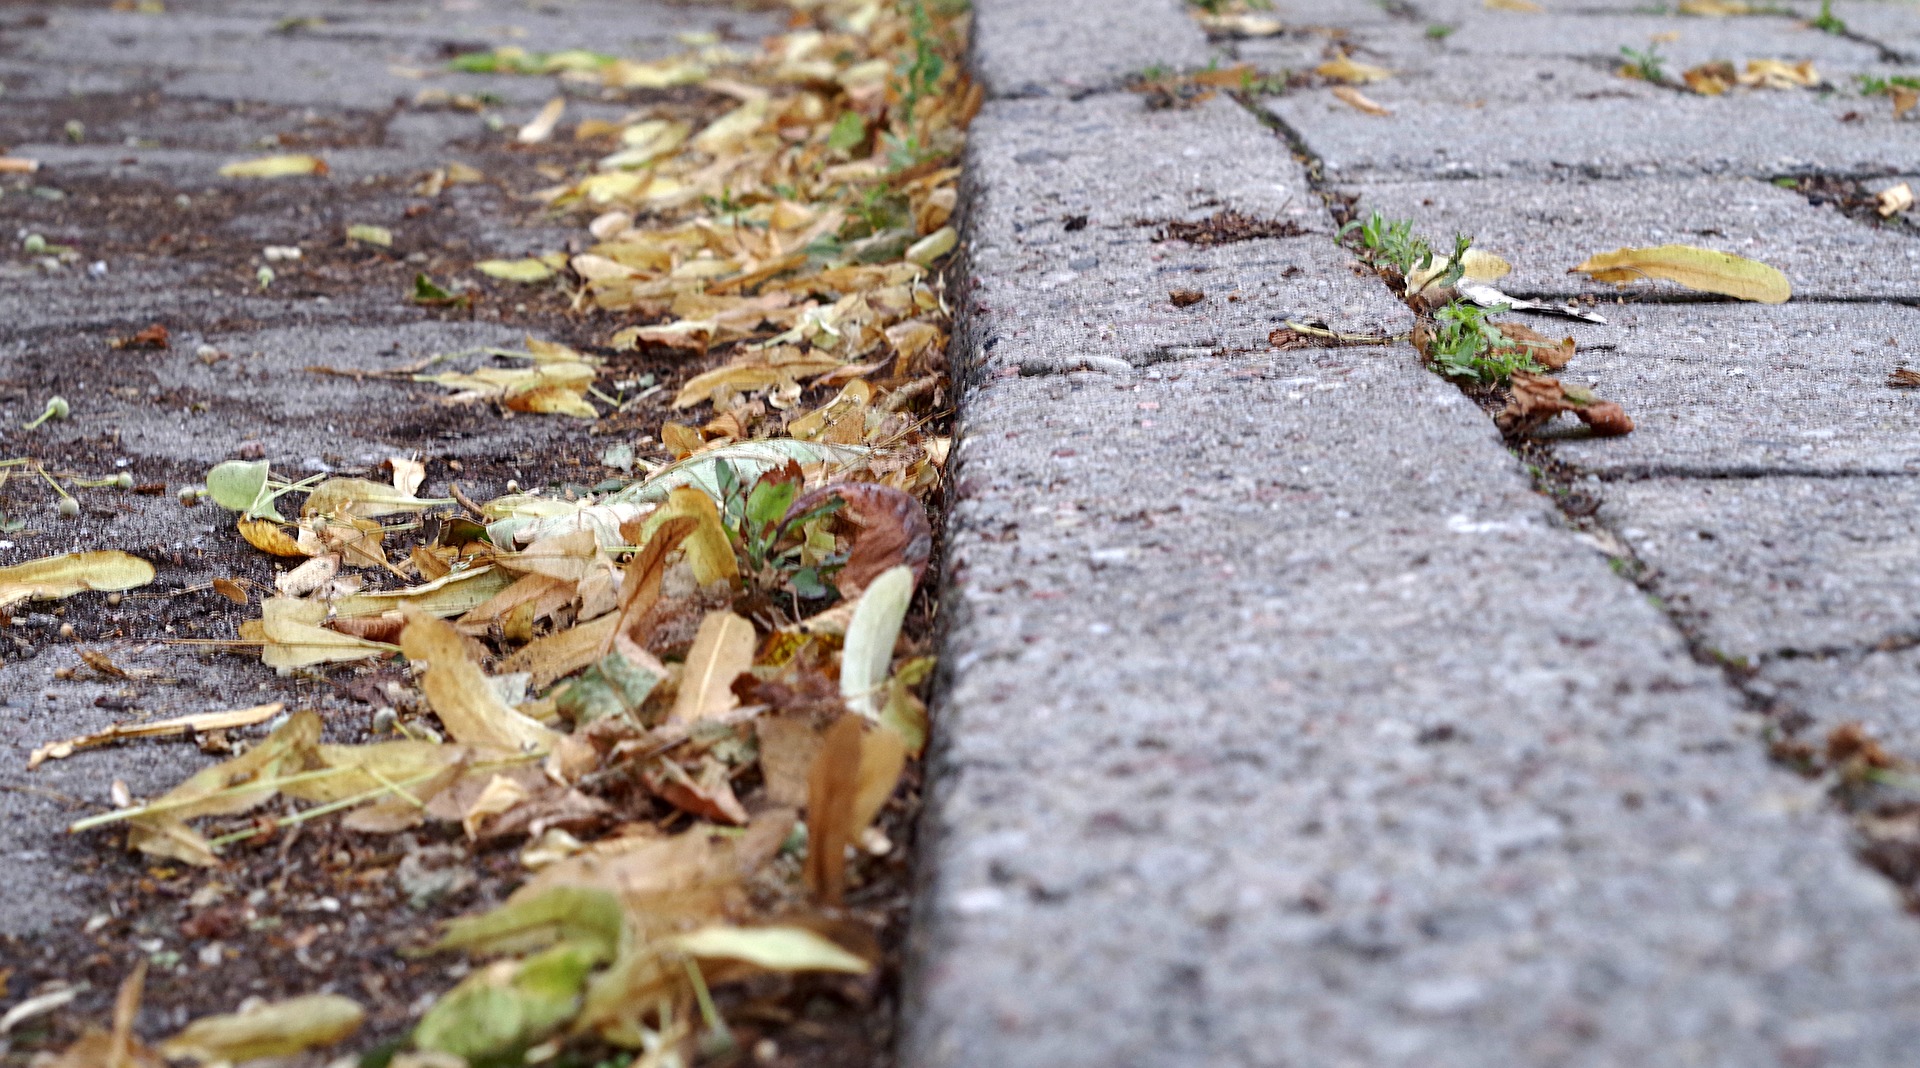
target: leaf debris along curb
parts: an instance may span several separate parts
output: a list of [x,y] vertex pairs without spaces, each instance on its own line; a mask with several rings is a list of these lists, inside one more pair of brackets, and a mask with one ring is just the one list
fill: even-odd
[[[932,547],[924,503],[944,478],[948,312],[940,266],[958,243],[951,224],[963,127],[981,99],[958,68],[965,17],[944,5],[834,2],[747,55],[716,48],[661,63],[545,57],[540,70],[620,88],[681,84],[736,97],[738,105],[669,147],[640,123],[585,135],[623,142],[593,173],[548,193],[556,210],[578,212],[594,238],[576,255],[473,265],[502,283],[567,288],[609,320],[608,349],[665,354],[708,376],[676,404],[705,422],[664,427],[652,472],[597,493],[419,496],[425,470],[397,459],[390,478],[277,479],[266,460],[220,465],[200,493],[231,512],[244,543],[294,563],[241,635],[267,662],[288,672],[405,655],[407,676],[388,689],[397,706],[370,744],[328,744],[311,710],[277,718],[269,735],[155,798],[75,823],[76,832],[116,826],[153,858],[214,867],[312,821],[334,820],[371,835],[438,823],[485,847],[522,840],[533,877],[502,909],[473,920],[506,929],[537,913],[548,928],[459,944],[487,960],[429,1010],[412,1037],[416,1048],[483,1060],[578,1044],[693,1056],[724,1046],[726,1006],[782,997],[741,979],[814,971],[861,976],[866,998],[879,988],[890,905],[876,902],[875,881],[898,867],[892,840],[909,800],[895,795],[926,741],[922,635],[900,636]],[[621,360],[547,351],[534,342],[532,367],[407,375],[475,403],[618,423],[594,383]],[[446,304],[474,296],[423,280],[417,299]],[[345,1009],[328,1004],[315,1033],[332,1040]],[[557,107],[536,134],[563,137]],[[70,742],[127,740],[132,731]]]

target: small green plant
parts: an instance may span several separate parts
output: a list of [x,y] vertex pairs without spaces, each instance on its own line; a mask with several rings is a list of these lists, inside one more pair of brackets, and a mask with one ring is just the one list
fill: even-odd
[[1660,54],[1657,46],[1651,44],[1644,50],[1639,50],[1623,45],[1620,50],[1627,63],[1624,69],[1632,76],[1651,83],[1662,83],[1665,79],[1665,57]]
[[1457,31],[1457,27],[1450,25],[1436,23],[1425,27],[1425,37],[1430,40],[1437,41],[1443,41]]
[[[789,586],[801,598],[812,600],[834,595],[829,576],[845,563],[845,556],[835,552],[835,540],[822,521],[845,505],[839,497],[829,497],[789,519],[788,514],[803,488],[801,478],[793,471],[772,471],[746,488],[731,464],[723,461],[716,464],[716,478],[721,495],[719,504],[722,523],[727,529],[749,573],[763,587]],[[782,549],[782,542],[795,542]]]
[[1389,220],[1377,209],[1365,220],[1352,220],[1340,229],[1338,236],[1343,239],[1356,231],[1369,261],[1394,267],[1404,276],[1432,265],[1433,252],[1427,239],[1413,233],[1413,221],[1409,219]]
[[1897,88],[1920,91],[1920,77],[1899,75],[1877,76],[1863,74],[1856,77],[1861,94],[1866,96],[1889,95]]
[[[1357,229],[1364,254],[1371,263],[1393,267],[1405,279],[1432,268],[1436,256],[1429,241],[1414,232],[1411,219],[1390,220],[1375,210],[1366,221],[1352,220],[1340,229],[1338,237],[1343,240]],[[1420,288],[1450,286],[1459,280],[1464,269],[1464,256],[1473,238],[1456,234],[1452,253],[1445,273],[1424,283]]]
[[1834,35],[1844,35],[1849,32],[1847,23],[1832,14],[1832,0],[1822,0],[1820,14],[1808,23],[1812,28]]
[[1489,316],[1509,310],[1504,304],[1486,310],[1475,305],[1455,302],[1435,312],[1434,331],[1426,349],[1431,368],[1445,376],[1490,384],[1505,383],[1516,371],[1543,373],[1546,369],[1532,359],[1524,347],[1511,342],[1489,320]]

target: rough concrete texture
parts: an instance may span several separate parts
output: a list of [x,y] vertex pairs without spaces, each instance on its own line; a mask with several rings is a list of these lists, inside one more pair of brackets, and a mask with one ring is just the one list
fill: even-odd
[[1893,651],[1850,652],[1825,656],[1777,659],[1764,664],[1749,688],[1813,719],[1812,729],[1801,733],[1817,738],[1841,724],[1855,722],[1896,753],[1920,752],[1920,653],[1910,648]]
[[1906,478],[1774,478],[1759,479],[1651,480],[1609,487],[1602,513],[1643,562],[1658,573],[1663,594],[1692,619],[1703,639],[1725,655],[1755,661],[1777,654],[1857,650],[1920,637],[1920,482]]
[[1000,379],[975,391],[966,411],[951,547],[950,692],[928,823],[934,860],[925,892],[921,983],[908,1064],[1145,1065],[1181,1060],[1285,1064],[1749,1064],[1818,1052],[1838,1063],[1897,1064],[1916,1027],[1882,983],[1908,988],[1909,966],[1859,929],[1912,937],[1884,893],[1848,859],[1833,824],[1795,779],[1768,770],[1716,675],[1692,664],[1663,616],[1562,531],[1491,441],[1482,417],[1398,350],[1168,364],[1141,381]]
[[[1258,151],[1220,151],[1235,136],[1220,107],[1154,114],[1096,98],[988,109],[972,133],[971,268],[955,341],[968,367],[949,532],[945,701],[932,773],[907,1065],[1904,1065],[1920,1032],[1910,948],[1917,930],[1849,851],[1845,827],[1808,782],[1765,763],[1766,722],[1689,641],[1667,605],[1627,583],[1530,488],[1481,413],[1399,347],[1249,352],[1232,342],[1266,306],[1294,314],[1350,289],[1351,273],[1267,278],[1252,300],[1176,321],[1152,306],[1168,261],[1105,254],[1093,281],[1032,282],[1111,239],[1097,224],[1194,208],[1162,145],[1207,162],[1209,199],[1256,205],[1293,186]],[[1573,173],[1748,173],[1758,153],[1822,161],[1841,137],[1860,165],[1887,166],[1912,147],[1849,133],[1812,93],[1777,104],[1749,95],[1695,116],[1693,101],[1548,53],[1503,60],[1402,47],[1435,12],[1422,4],[1411,21],[1374,11],[1352,24],[1357,57],[1404,68],[1366,91],[1401,112],[1384,120],[1297,90],[1272,106],[1335,181],[1486,172],[1490,158],[1527,175],[1554,173],[1555,144]],[[1622,441],[1559,444],[1577,462],[1715,464],[1904,465],[1915,441],[1904,396],[1884,389],[1887,353],[1854,351],[1863,338],[1913,334],[1912,308],[1876,303],[1755,306],[1609,305],[1612,327],[1573,326],[1584,347],[1570,377],[1627,401],[1644,428]],[[1775,217],[1839,250],[1850,236],[1904,265],[1907,246],[1747,186],[1727,201],[1686,182],[1678,205],[1634,206],[1616,189],[1566,183],[1509,197],[1568,197],[1572,230],[1619,216],[1640,227],[1682,226],[1688,194],[1712,202],[1723,225],[1779,250]],[[1121,374],[1016,375],[1127,349],[1112,338],[1183,336],[1230,347]],[[1834,506],[1879,516],[1901,552],[1891,478]],[[1769,130],[1682,153],[1671,123]],[[1238,48],[1238,58],[1306,52],[1306,35]],[[1810,256],[1804,270],[1836,293],[1859,280]],[[1608,519],[1645,510],[1593,476]],[[1501,189],[1434,183],[1432,191],[1491,206]],[[1711,391],[1744,365],[1760,384],[1738,398]],[[1764,561],[1738,567],[1747,612]],[[1750,441],[1768,419],[1792,455]],[[1892,613],[1904,586],[1856,606]],[[1860,436],[1801,434],[1869,420]],[[1117,43],[1096,33],[1078,44],[1095,56]]]
[[[980,5],[975,11],[975,31],[972,43],[972,68],[991,97],[1072,96],[1117,89],[1130,77],[1148,68],[1195,69],[1205,66],[1214,54],[1178,0],[1138,0],[1120,5],[1092,0],[1008,0],[1002,3]],[[1099,49],[1085,47],[1093,38],[1104,42]]]
[[1912,391],[1887,385],[1892,369],[1911,362],[1920,343],[1920,309],[1896,304],[1789,304],[1782,306],[1718,303],[1600,306],[1610,319],[1607,327],[1529,319],[1538,329],[1575,336],[1583,347],[1565,376],[1623,404],[1637,422],[1634,434],[1614,442],[1574,437],[1560,445],[1560,456],[1607,477],[1670,473],[1696,476],[1813,473],[1895,474],[1920,472],[1920,408]]
[[[1815,206],[1800,192],[1752,178],[1655,178],[1614,181],[1515,179],[1367,184],[1353,187],[1361,213],[1377,210],[1391,218],[1414,218],[1437,240],[1460,232],[1474,237],[1476,246],[1504,256],[1515,271],[1496,284],[1517,296],[1594,296],[1609,299],[1624,290],[1569,271],[1590,256],[1630,245],[1693,244],[1759,260],[1785,272],[1799,301],[1862,298],[1920,300],[1920,243],[1899,223],[1877,225],[1844,216],[1835,204]],[[1686,294],[1677,284],[1648,281],[1627,289],[1666,296]]]
[[[485,361],[476,346],[517,346],[526,335],[582,343],[607,332],[552,313],[527,293],[474,276],[475,259],[555,249],[580,231],[552,220],[528,194],[553,182],[535,167],[583,151],[564,143],[510,149],[482,115],[415,98],[422,89],[495,93],[503,125],[521,123],[555,91],[552,79],[444,74],[448,56],[508,44],[536,50],[592,45],[646,57],[680,51],[679,31],[714,29],[755,37],[784,24],[768,12],[618,3],[302,4],[292,26],[286,4],[171,0],[161,16],[52,3],[13,2],[0,9],[0,146],[44,163],[36,174],[0,176],[0,456],[40,456],[55,470],[91,475],[126,472],[165,489],[134,504],[116,491],[84,491],[80,518],[65,521],[17,474],[0,497],[0,513],[25,527],[0,536],[0,565],[72,550],[121,548],[157,564],[158,581],[109,608],[95,597],[19,610],[0,635],[0,861],[15,886],[45,891],[0,895],[0,934],[74,933],[95,906],[104,840],[66,837],[65,824],[104,805],[116,780],[137,796],[153,797],[209,760],[189,741],[163,741],[95,752],[25,771],[31,747],[133,718],[186,714],[277,700],[322,712],[336,738],[362,730],[368,710],[320,679],[279,679],[249,652],[165,641],[232,639],[231,606],[207,588],[213,577],[270,585],[276,568],[238,540],[231,513],[176,504],[175,491],[201,481],[212,464],[245,453],[269,460],[280,474],[367,473],[386,455],[419,454],[429,465],[428,496],[455,482],[486,498],[517,477],[530,486],[602,480],[599,442],[581,422],[445,406],[438,386],[313,374],[309,366],[389,375],[439,354],[468,352],[435,368],[467,370]],[[314,151],[332,165],[327,177],[251,182],[217,177],[219,164],[275,151]],[[472,314],[413,306],[405,298],[416,270],[474,288],[480,303]],[[453,160],[479,168],[487,181],[421,195],[419,177]],[[570,87],[569,119],[619,116],[635,101],[599,99],[599,87]],[[80,647],[173,682],[99,679],[77,666]],[[110,343],[158,322],[172,332],[167,350],[115,349]],[[343,234],[355,222],[390,227],[391,250],[354,245]],[[77,251],[67,262],[27,254],[20,242],[30,232]],[[21,431],[51,395],[68,398],[74,417]],[[272,285],[258,284],[265,245],[300,247],[301,259],[275,262]]]
[[[1225,349],[1264,350],[1269,334],[1291,317],[1315,318],[1346,332],[1375,333],[1398,329],[1406,313],[1333,242],[1334,227],[1286,146],[1241,109],[1221,98],[1187,111],[1149,111],[1140,95],[1120,92],[1074,102],[1046,99],[990,102],[978,118],[967,165],[972,212],[970,301],[1008,312],[982,342],[977,370],[1016,366],[1030,373],[1086,366],[1114,370]],[[1164,235],[1167,223],[1198,221],[1225,211],[1288,225],[1301,236],[1198,245]],[[1174,289],[1202,292],[1204,302],[1179,308],[1169,297]],[[1124,169],[1112,166],[1115,141],[1124,141],[1131,159]]]
[[[1452,104],[1416,100],[1390,101],[1384,91],[1373,96],[1396,113],[1386,120],[1363,114],[1317,90],[1272,101],[1273,113],[1296,129],[1309,130],[1308,145],[1321,159],[1328,177],[1345,182],[1409,177],[1463,178],[1569,174],[1614,177],[1659,174],[1741,174],[1761,177],[1812,171],[1858,173],[1920,166],[1920,139],[1905,138],[1890,115],[1876,109],[1859,122],[1840,124],[1839,115],[1861,108],[1846,102],[1756,96],[1732,104],[1718,98],[1684,98],[1667,103],[1657,124],[1645,122],[1641,106],[1630,100],[1592,99],[1513,106],[1493,120]],[[1751,135],[1758,128],[1784,135],[1762,139]]]

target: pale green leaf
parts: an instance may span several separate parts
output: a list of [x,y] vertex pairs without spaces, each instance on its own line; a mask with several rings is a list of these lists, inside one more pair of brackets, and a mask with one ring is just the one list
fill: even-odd
[[900,564],[884,572],[871,582],[862,595],[847,627],[840,674],[842,695],[849,709],[871,719],[879,716],[878,700],[889,673],[893,649],[905,617],[915,585],[912,568]]
[[737,960],[771,971],[828,971],[865,974],[871,970],[870,963],[809,929],[787,926],[773,926],[754,928],[714,925],[677,936],[672,940],[675,948],[696,958]]

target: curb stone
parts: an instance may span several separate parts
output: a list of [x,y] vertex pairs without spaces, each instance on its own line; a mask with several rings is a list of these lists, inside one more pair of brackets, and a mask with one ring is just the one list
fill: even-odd
[[[1024,116],[1101,125],[1074,157],[1110,217],[1164,215],[1168,189],[1136,146],[1165,140],[1164,116],[1092,97],[1033,111],[988,110],[973,130],[968,224],[973,253],[955,341],[966,368],[950,514],[941,738],[932,757],[902,1062],[906,1066],[1319,1065],[1904,1065],[1920,1035],[1920,939],[1889,885],[1850,856],[1845,823],[1810,784],[1768,764],[1743,696],[1693,657],[1670,619],[1561,524],[1475,409],[1401,347],[1214,352],[1111,375],[1072,370],[1084,352],[1121,352],[1102,331],[1178,340],[1176,326],[1130,319],[1144,304],[1086,302],[1070,320],[1050,292],[1019,280],[1059,270],[1078,247],[1034,221],[1011,158]],[[1331,257],[1328,293],[1269,279],[1261,297],[1293,313],[1319,302],[1366,304],[1369,285]],[[1126,255],[1102,266],[1104,287],[1156,289],[1158,263]],[[1189,210],[1257,210],[1267,190],[1223,182]],[[1122,43],[1103,28],[1057,59],[1067,70]],[[1018,47],[983,0],[977,50]],[[1258,247],[1216,268],[1237,279],[1262,264]],[[1222,336],[1204,321],[1184,328],[1200,347]],[[1315,116],[1293,127],[1314,145]]]

